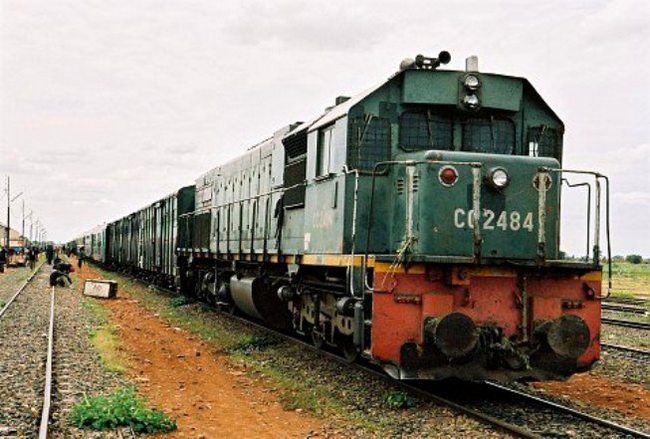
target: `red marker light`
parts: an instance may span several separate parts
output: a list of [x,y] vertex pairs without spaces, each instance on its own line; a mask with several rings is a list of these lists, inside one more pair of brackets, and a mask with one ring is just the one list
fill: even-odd
[[455,184],[458,179],[458,172],[454,167],[450,166],[445,166],[440,170],[439,175],[439,179],[441,183],[445,186],[451,186]]

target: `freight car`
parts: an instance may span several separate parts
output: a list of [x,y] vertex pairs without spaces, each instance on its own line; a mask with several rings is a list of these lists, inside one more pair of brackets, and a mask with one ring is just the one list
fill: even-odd
[[187,186],[130,215],[108,224],[106,231],[107,240],[106,244],[107,264],[112,268],[138,275],[164,286],[174,286],[174,281],[178,276],[176,268],[177,229],[179,215],[191,212],[194,208],[194,186]]
[[83,233],[65,245],[69,252],[77,255],[82,250],[87,258],[100,263],[106,262],[106,225],[102,224],[94,227],[88,231]]
[[[526,79],[479,72],[475,57],[468,58],[465,72],[438,70],[451,59],[446,51],[435,58],[419,57],[403,61],[398,72],[380,84],[352,98],[341,97],[322,114],[306,122],[291,123],[237,158],[198,177],[194,189],[194,209],[179,213],[175,278],[177,288],[232,311],[237,310],[275,327],[308,336],[315,345],[340,349],[351,362],[360,354],[382,365],[387,372],[398,379],[563,379],[576,372],[590,369],[599,357],[601,279],[600,252],[601,182],[609,182],[599,173],[562,169],[564,124]],[[561,184],[574,173],[593,177],[596,200],[593,255],[589,261],[578,263],[559,259]],[[109,262],[134,245],[145,247],[143,236],[109,243]]]

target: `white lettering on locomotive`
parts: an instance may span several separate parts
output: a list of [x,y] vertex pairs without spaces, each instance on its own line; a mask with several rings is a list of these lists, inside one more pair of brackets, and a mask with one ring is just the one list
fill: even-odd
[[[483,209],[481,217],[479,221],[483,230],[493,230],[497,228],[505,231],[509,230],[516,231],[524,229],[531,233],[534,228],[534,220],[533,213],[529,212],[524,215],[515,210],[511,211],[501,211],[498,215],[493,211],[489,209]],[[465,228],[474,229],[474,213],[473,209],[466,211],[461,208],[454,209],[454,226],[461,229]]]

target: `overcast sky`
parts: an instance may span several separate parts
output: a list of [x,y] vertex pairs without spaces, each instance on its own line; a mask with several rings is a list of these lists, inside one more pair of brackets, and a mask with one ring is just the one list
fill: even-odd
[[[497,2],[412,0],[405,2],[358,0],[300,1],[167,1],[119,0],[49,1],[0,0],[0,175],[11,175],[13,195],[23,190],[26,204],[45,223],[51,239],[65,241],[101,222],[112,221],[194,181],[199,174],[231,158],[288,123],[311,118],[333,103],[337,95],[354,95],[394,73],[402,59],[421,53],[434,57],[442,48],[451,52],[452,60],[446,68],[463,69],[465,56],[478,55],[480,70],[526,77],[566,124],[564,167],[604,171],[612,180],[612,237],[615,254],[639,253],[650,257],[650,119],[648,82],[650,77],[650,3],[646,0]],[[565,203],[562,248],[573,254],[584,252],[583,200],[574,196]],[[19,201],[12,211],[12,224],[20,222]],[[1,198],[0,218],[6,218],[6,198]]]

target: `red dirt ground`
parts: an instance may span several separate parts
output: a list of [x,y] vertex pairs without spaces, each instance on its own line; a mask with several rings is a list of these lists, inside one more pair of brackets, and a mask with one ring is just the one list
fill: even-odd
[[[111,322],[116,325],[138,389],[155,407],[160,408],[177,420],[178,430],[168,434],[164,437],[202,438],[231,437],[281,438],[304,437],[322,428],[322,421],[294,411],[285,411],[273,396],[259,384],[234,367],[227,364],[224,358],[198,337],[178,328],[171,327],[129,297],[129,293],[119,289],[117,299],[101,302],[111,310]],[[79,279],[102,278],[90,267],[84,266],[82,272],[77,272]]]
[[650,421],[650,392],[640,385],[630,384],[617,380],[609,379],[589,373],[572,376],[567,382],[534,383],[533,386],[550,394],[563,396],[567,396],[571,399],[602,407],[616,410],[623,413],[645,419]]

